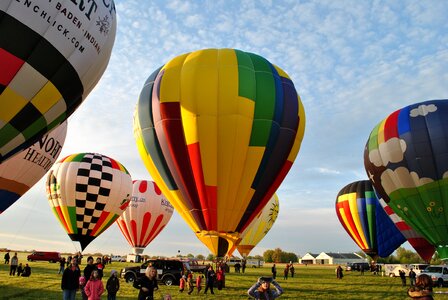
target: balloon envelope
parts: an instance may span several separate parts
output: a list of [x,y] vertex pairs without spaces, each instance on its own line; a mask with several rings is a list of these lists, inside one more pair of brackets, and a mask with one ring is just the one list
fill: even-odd
[[133,249],[134,254],[142,254],[145,248],[165,227],[171,218],[174,208],[162,193],[155,182],[143,180],[137,180],[133,182],[133,189],[130,203],[128,207],[122,215],[116,221],[121,231]]
[[64,144],[67,130],[67,122],[65,122],[46,134],[37,142],[28,148],[16,154],[7,161],[0,164],[0,214],[13,204],[41,179],[54,163],[57,159],[61,151]]
[[47,132],[68,118],[87,96],[99,80],[108,63],[115,37],[116,27],[115,5],[113,1],[27,1],[1,0],[0,5],[0,152],[0,163],[15,153],[33,144]]
[[244,257],[247,257],[251,251],[266,235],[272,227],[278,216],[279,210],[279,200],[277,194],[274,194],[270,200],[265,206],[246,228],[241,235],[241,240],[238,244],[237,249],[240,254]]
[[390,219],[381,206],[370,181],[364,180],[351,183],[344,187],[339,193],[336,200],[336,213],[340,222],[348,234],[363,251],[374,259],[378,256],[382,257],[386,257],[391,254],[406,240]]
[[428,242],[435,246],[440,258],[448,260],[448,214],[444,211],[448,205],[448,100],[431,100],[410,105],[394,112],[378,124],[372,131],[366,146],[364,158],[365,168],[377,191],[393,210],[400,217],[415,230],[425,237]]
[[381,198],[379,201],[381,205],[390,218],[403,235],[416,251],[425,262],[430,262],[431,259],[435,251],[435,247],[429,243],[426,239],[408,225],[395,213],[385,201]]
[[202,242],[217,256],[223,256],[239,239],[239,235],[267,203],[287,174],[299,150],[305,127],[305,116],[302,104],[291,80],[284,71],[258,55],[233,49],[206,49],[178,56],[153,73],[144,85],[137,106],[134,121],[134,131],[141,156],[152,177],[175,208]]
[[46,190],[49,204],[60,223],[73,241],[79,241],[82,250],[100,234],[106,230],[123,212],[128,206],[132,189],[132,180],[127,170],[117,161],[104,155],[91,153],[81,153],[68,156],[56,163],[50,171],[47,177]]

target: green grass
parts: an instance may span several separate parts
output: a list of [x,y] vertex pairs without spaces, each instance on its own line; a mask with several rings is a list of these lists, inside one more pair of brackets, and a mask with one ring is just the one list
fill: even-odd
[[[276,279],[286,292],[279,299],[336,299],[351,300],[392,299],[411,299],[406,296],[407,287],[402,287],[400,279],[376,276],[366,272],[363,276],[358,272],[344,272],[343,280],[337,280],[334,271],[336,266],[306,266],[296,265],[296,276],[285,281],[282,275]],[[0,264],[0,299],[62,299],[62,292],[60,288],[61,275],[57,274],[59,265],[45,262],[31,262],[32,274],[29,278],[9,276],[9,265]],[[163,294],[171,294],[173,299],[248,299],[247,290],[260,276],[270,276],[270,265],[267,264],[263,269],[247,269],[245,274],[235,274],[232,268],[230,273],[226,274],[226,288],[221,291],[215,290],[215,295],[203,295],[203,290],[198,296],[196,291],[190,296],[184,292],[179,294],[177,286],[166,287],[162,284],[159,291],[155,294],[157,299],[162,299]],[[117,295],[117,299],[137,299],[138,290],[121,280],[121,288]],[[119,271],[122,267],[130,265],[129,263],[119,263],[115,262],[111,265],[106,265],[105,274],[103,281],[105,283],[112,269]],[[26,263],[26,253],[19,253],[19,262]],[[435,294],[435,299],[448,299],[448,294]],[[282,273],[283,266],[277,264],[278,274]],[[447,288],[436,288],[435,291],[448,292]],[[79,292],[76,299],[81,299]],[[84,258],[81,270],[85,265]],[[106,293],[102,299],[107,299]]]

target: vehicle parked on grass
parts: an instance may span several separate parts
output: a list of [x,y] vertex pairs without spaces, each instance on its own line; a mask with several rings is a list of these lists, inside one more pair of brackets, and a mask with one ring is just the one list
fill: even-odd
[[32,262],[33,261],[47,261],[51,263],[55,263],[60,261],[61,257],[60,253],[58,252],[38,251],[33,251],[32,254],[31,254],[27,256],[27,260]]
[[426,274],[430,276],[433,282],[433,285],[436,286],[442,287],[448,283],[448,266],[444,265],[429,265],[426,269],[422,271],[419,275],[424,274]]
[[138,266],[127,267],[122,269],[120,273],[122,278],[123,278],[128,282],[134,282],[137,278],[145,275],[146,268],[149,266],[153,266],[157,271],[157,280],[162,282],[166,285],[169,286],[173,284],[178,284],[181,277],[187,270],[190,271],[190,268],[188,262],[183,262],[177,259],[151,259]]
[[246,259],[246,267],[258,268],[263,267],[264,263],[264,261],[259,259]]
[[208,266],[204,264],[199,264],[199,263],[196,259],[186,258],[187,259],[183,259],[180,261],[188,263],[189,269],[191,272],[196,273],[201,273],[205,274],[206,271]]
[[226,264],[229,266],[233,266],[238,263],[241,265],[242,263],[242,259],[238,258],[230,258],[230,259],[226,261]]
[[346,267],[346,271],[365,271],[370,270],[370,264],[366,262],[357,262],[353,263],[347,263]]
[[403,271],[405,272],[405,276],[409,276],[410,266],[409,264],[385,264],[383,268],[385,272],[385,276],[394,277],[398,277],[400,276],[399,271]]
[[111,262],[126,262],[126,258],[125,256],[117,255],[111,255],[110,258]]
[[429,266],[429,264],[410,264],[409,267],[410,269],[414,269],[413,270],[417,275],[419,274]]

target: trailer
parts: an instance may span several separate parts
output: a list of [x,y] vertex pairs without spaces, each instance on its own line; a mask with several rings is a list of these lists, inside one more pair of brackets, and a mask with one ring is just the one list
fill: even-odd
[[401,270],[405,272],[405,276],[409,276],[410,266],[409,264],[384,264],[383,269],[384,267],[385,276],[394,277],[398,277],[400,276],[399,271]]
[[246,262],[246,267],[258,268],[263,267],[264,261],[259,259],[247,259]]

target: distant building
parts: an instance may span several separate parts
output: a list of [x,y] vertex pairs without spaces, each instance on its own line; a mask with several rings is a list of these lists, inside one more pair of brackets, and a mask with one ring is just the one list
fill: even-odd
[[299,258],[299,263],[304,264],[321,264],[340,265],[344,265],[348,263],[362,262],[366,262],[368,260],[355,253],[343,253],[321,252],[320,254],[306,253],[300,260]]
[[299,259],[299,263],[302,264],[316,264],[316,256],[317,258],[318,254],[309,253],[308,251],[303,257]]

